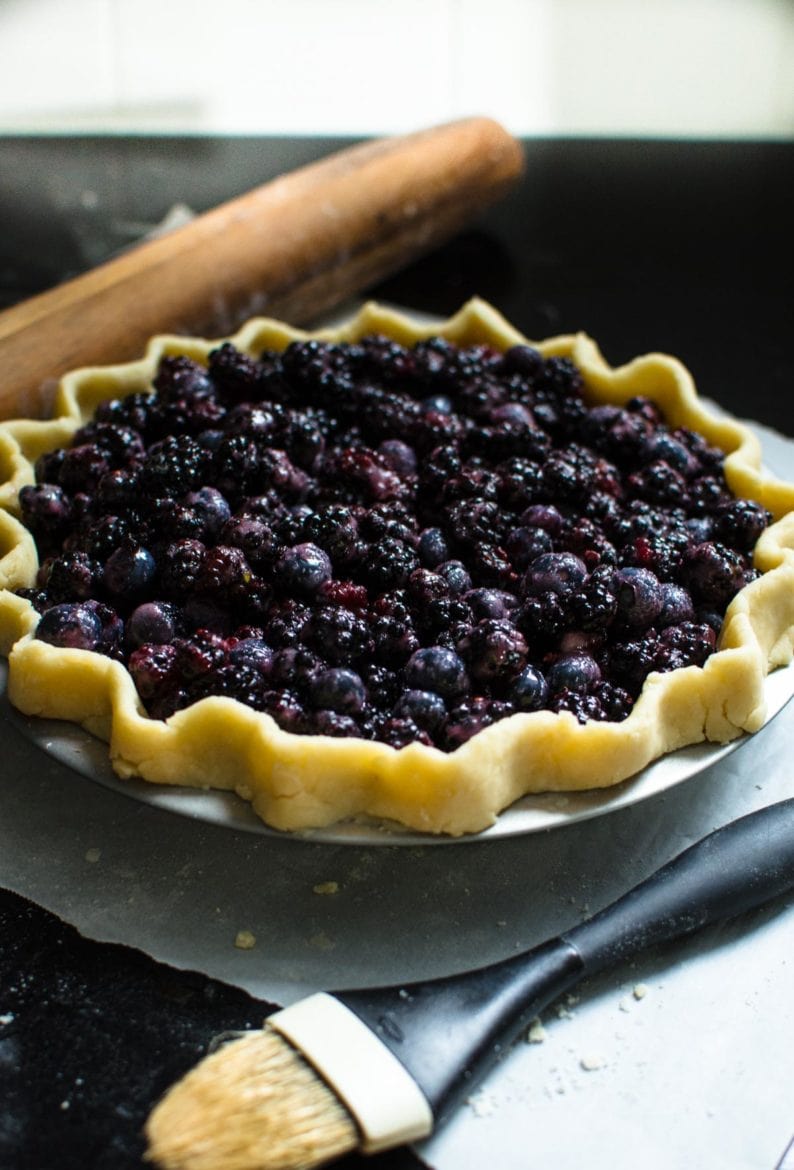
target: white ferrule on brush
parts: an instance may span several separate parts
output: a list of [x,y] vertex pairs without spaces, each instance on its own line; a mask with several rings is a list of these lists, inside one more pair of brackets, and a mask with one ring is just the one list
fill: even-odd
[[402,1064],[357,1015],[332,995],[322,992],[310,996],[268,1017],[267,1024],[286,1038],[334,1090],[360,1128],[362,1137],[361,1150],[372,1153],[427,1137],[433,1129],[433,1116],[427,1099]]

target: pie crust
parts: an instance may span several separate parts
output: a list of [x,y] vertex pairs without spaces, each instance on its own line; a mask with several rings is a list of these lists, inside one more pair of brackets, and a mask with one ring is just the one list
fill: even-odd
[[[206,698],[162,721],[148,718],[125,666],[92,651],[56,648],[34,638],[38,612],[13,591],[34,584],[38,563],[33,537],[19,521],[18,491],[34,479],[33,464],[40,453],[64,446],[103,400],[148,389],[162,355],[183,354],[201,362],[220,342],[171,336],[153,338],[142,360],[118,366],[78,370],[60,382],[51,421],[16,420],[0,425],[0,650],[9,657],[8,693],[13,705],[27,715],[74,721],[108,742],[114,771],[155,783],[232,790],[248,801],[266,824],[285,831],[323,827],[347,818],[368,817],[431,833],[457,835],[476,832],[492,824],[500,812],[526,793],[606,788],[627,779],[664,754],[701,741],[726,742],[760,728],[765,719],[764,679],[769,670],[790,663],[794,646],[794,487],[762,470],[759,440],[745,424],[706,409],[684,365],[670,356],[649,353],[615,369],[609,366],[592,339],[581,333],[531,343],[545,356],[568,356],[582,372],[588,402],[623,404],[636,395],[648,396],[661,407],[670,426],[694,429],[726,453],[724,473],[732,493],[760,502],[774,518],[755,546],[754,561],[761,575],[736,596],[727,610],[717,650],[703,665],[650,674],[630,715],[622,722],[580,722],[569,712],[516,713],[483,730],[451,754],[416,742],[398,750],[379,742],[288,733],[270,717],[223,696]],[[406,345],[439,334],[462,345],[485,343],[500,349],[529,342],[491,306],[476,298],[443,324],[419,324],[409,317],[370,302],[342,328],[312,334],[327,340],[352,341],[379,331]],[[310,335],[273,320],[255,319],[229,340],[251,357]]]

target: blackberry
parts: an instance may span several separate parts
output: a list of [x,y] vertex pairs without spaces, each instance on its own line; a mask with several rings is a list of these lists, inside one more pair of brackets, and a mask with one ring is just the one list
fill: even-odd
[[282,647],[274,652],[268,673],[271,685],[287,687],[304,697],[310,692],[315,680],[328,667],[323,659],[302,645]]
[[37,585],[45,590],[50,603],[87,600],[92,597],[102,576],[102,566],[85,552],[76,551],[49,558],[42,565],[37,576]]
[[141,489],[147,496],[180,495],[198,487],[205,481],[210,469],[210,460],[207,452],[190,436],[183,435],[176,437],[168,437],[149,447],[140,470]]
[[168,545],[160,554],[158,569],[160,587],[166,597],[176,599],[183,599],[195,589],[202,569],[207,550],[202,542],[192,539],[176,541]]
[[224,523],[217,537],[220,544],[238,548],[250,565],[258,569],[271,568],[284,549],[283,542],[271,526],[259,518],[242,514],[236,514]]
[[150,701],[167,690],[174,689],[177,676],[176,664],[177,656],[177,648],[170,644],[147,644],[139,647],[130,654],[127,665],[130,674],[141,698],[148,707]]
[[522,456],[510,459],[498,464],[496,468],[497,481],[496,486],[497,499],[503,507],[520,512],[540,500],[543,489],[543,477],[542,464],[529,457]]
[[702,666],[716,647],[716,636],[714,631],[708,624],[686,621],[668,627],[662,631],[657,642],[653,668],[662,671],[670,670],[691,665]]
[[374,642],[369,624],[348,609],[329,606],[321,606],[313,611],[307,626],[306,638],[333,665],[348,665],[373,654]]
[[402,666],[420,647],[420,642],[411,620],[385,615],[375,615],[369,623],[374,645],[374,652],[377,662],[386,665]]
[[312,613],[307,605],[294,599],[289,598],[272,605],[264,629],[267,642],[276,647],[296,646],[302,642]]
[[627,718],[631,713],[634,701],[629,692],[607,680],[602,680],[594,685],[591,691],[592,696],[597,699],[608,721],[619,722]]
[[612,570],[606,566],[595,569],[578,590],[571,595],[570,606],[574,625],[587,632],[603,632],[609,629],[615,617],[618,607],[618,598]]
[[509,702],[477,697],[452,709],[443,728],[443,741],[445,749],[452,752],[467,742],[476,734],[500,720],[514,713],[514,709]]
[[377,739],[394,748],[399,749],[415,743],[419,743],[429,746],[433,746],[433,742],[427,732],[422,730],[411,718],[386,715],[376,720],[375,728]]
[[225,342],[210,353],[208,359],[208,371],[213,385],[222,399],[231,402],[257,400],[260,396],[259,390],[261,367],[257,361],[240,351],[230,342]]
[[746,565],[738,553],[716,542],[709,541],[695,546],[688,551],[683,560],[681,571],[681,581],[689,590],[696,602],[724,610],[743,584]]
[[367,546],[365,561],[362,567],[366,583],[373,591],[380,592],[399,587],[405,584],[413,571],[419,567],[419,559],[414,549],[403,541],[392,538],[385,538],[377,544]]
[[366,688],[368,700],[372,707],[381,710],[389,710],[397,700],[402,690],[402,680],[399,672],[379,663],[370,662],[362,664],[359,668],[361,676]]
[[737,499],[720,508],[714,519],[713,533],[715,540],[731,547],[740,552],[750,553],[771,519],[770,513],[760,505],[753,501],[745,499]]
[[251,568],[241,548],[231,546],[217,545],[205,551],[195,583],[195,588],[199,591],[218,595],[222,598],[229,598],[238,587],[249,584],[253,576]]
[[606,678],[628,692],[633,698],[638,695],[648,673],[656,669],[657,638],[650,633],[641,639],[616,642],[609,647],[604,657],[602,668],[603,673]]
[[255,710],[264,710],[264,698],[266,691],[264,680],[258,671],[249,666],[237,663],[233,665],[223,665],[199,677],[190,688],[191,702],[210,697],[224,697],[233,699]]
[[278,726],[286,731],[299,734],[304,731],[307,723],[307,714],[299,697],[288,688],[271,688],[264,691],[260,701],[260,709],[272,717]]
[[205,629],[200,629],[187,636],[175,638],[171,644],[175,650],[174,670],[181,683],[190,684],[200,677],[217,670],[226,663],[226,650],[223,638]]
[[607,714],[598,697],[594,694],[564,689],[552,695],[549,701],[549,709],[557,713],[566,712],[573,714],[579,723],[583,724],[589,721],[603,721],[607,720]]
[[321,584],[317,591],[317,598],[322,605],[337,606],[357,612],[363,611],[367,607],[368,601],[368,592],[365,586],[346,579],[332,579]]
[[260,636],[252,635],[234,641],[227,653],[229,664],[233,666],[240,664],[257,671],[264,678],[268,678],[272,670],[274,658],[274,651]]

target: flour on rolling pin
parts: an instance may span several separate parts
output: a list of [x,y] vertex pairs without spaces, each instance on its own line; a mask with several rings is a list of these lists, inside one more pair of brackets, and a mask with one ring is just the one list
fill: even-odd
[[302,325],[394,272],[447,239],[515,182],[524,168],[521,145],[491,118],[470,118],[404,136],[381,139],[347,149],[282,176],[134,248],[79,277],[0,313],[0,353],[4,374],[0,390],[0,417],[40,415],[46,409],[41,392],[43,384],[81,366],[122,362],[141,356],[150,337],[159,333],[227,333],[252,314],[265,314]]

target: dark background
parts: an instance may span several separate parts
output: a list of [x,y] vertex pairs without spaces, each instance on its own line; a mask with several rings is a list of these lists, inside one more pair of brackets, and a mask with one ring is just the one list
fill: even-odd
[[[732,412],[794,435],[794,254],[791,205],[794,182],[794,143],[540,140],[526,143],[528,168],[522,185],[454,241],[366,294],[430,312],[448,315],[474,293],[492,301],[517,327],[534,339],[582,329],[597,339],[607,359],[616,365],[650,349],[674,353],[690,367],[701,392]],[[213,1034],[260,1023],[264,1009],[241,991],[163,966],[128,948],[94,943],[13,893],[0,890],[0,1129],[0,1168],[133,1170],[142,1166],[140,1128],[157,1095],[200,1057]],[[92,267],[138,239],[179,202],[198,212],[346,144],[339,139],[13,137],[0,140],[0,308]],[[348,1159],[338,1165],[403,1170],[421,1165],[409,1152]]]

